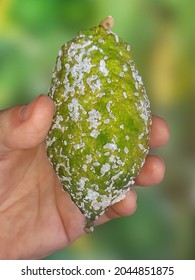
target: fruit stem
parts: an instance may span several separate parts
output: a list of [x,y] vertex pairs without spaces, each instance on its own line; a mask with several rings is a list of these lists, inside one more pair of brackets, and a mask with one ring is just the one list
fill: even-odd
[[107,17],[100,22],[99,26],[105,27],[104,28],[105,30],[109,30],[113,28],[114,24],[114,20],[112,16],[109,16]]
[[84,226],[84,231],[87,233],[92,233],[94,231],[94,227],[93,222],[95,221],[91,220],[87,220],[85,227]]

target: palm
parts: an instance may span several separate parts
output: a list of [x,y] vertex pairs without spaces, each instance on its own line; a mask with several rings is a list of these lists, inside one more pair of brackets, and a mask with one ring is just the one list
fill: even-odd
[[[85,222],[84,217],[72,201],[67,193],[62,193],[62,187],[49,162],[45,150],[44,139],[50,126],[53,115],[53,105],[47,96],[43,96],[30,107],[31,113],[27,120],[23,121],[17,120],[20,107],[15,107],[0,113],[0,127],[1,131],[0,146],[0,258],[9,259],[15,259],[19,258],[34,259],[41,258],[67,246],[83,234],[83,229]],[[149,156],[137,179],[137,183],[141,185],[155,184],[162,180],[164,172],[164,165],[161,160],[153,156]],[[124,200],[114,205],[102,216],[95,223],[100,224],[116,217],[132,214],[136,208],[136,195],[134,191],[130,191]],[[161,144],[157,136],[152,131],[151,140],[151,146],[159,146],[166,142],[168,138],[167,126],[161,122],[161,133],[164,128],[164,138],[161,134]],[[161,120],[155,120],[153,127],[157,126]]]
[[[2,195],[0,210],[0,224],[5,224],[6,228],[0,230],[3,232],[10,232],[9,240],[9,244],[13,244],[12,251],[12,257],[14,252],[24,258],[29,255],[29,251],[33,258],[42,257],[42,254],[46,255],[69,244],[69,242],[73,242],[78,236],[82,234],[82,229],[84,222],[83,217],[75,205],[71,201],[68,195],[62,193],[60,184],[50,165],[46,156],[44,145],[42,144],[35,148],[23,151],[19,151],[12,153],[8,159],[11,163],[6,172],[1,175],[0,182],[1,186],[7,179],[9,173],[9,186],[6,186]],[[0,247],[5,246],[3,241]],[[9,223],[4,223],[4,221],[9,221]],[[34,247],[34,252],[30,249]],[[20,165],[17,164],[20,159]],[[0,240],[4,240],[2,237]]]

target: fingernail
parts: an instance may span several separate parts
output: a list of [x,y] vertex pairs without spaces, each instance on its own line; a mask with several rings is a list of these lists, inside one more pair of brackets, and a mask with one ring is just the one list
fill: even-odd
[[41,96],[40,94],[38,97],[29,104],[25,105],[22,106],[19,112],[19,117],[22,122],[25,121],[30,118],[31,115],[35,105],[37,101]]

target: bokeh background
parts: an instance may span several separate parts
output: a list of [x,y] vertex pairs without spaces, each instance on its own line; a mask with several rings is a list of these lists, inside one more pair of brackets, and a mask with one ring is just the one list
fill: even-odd
[[112,15],[115,19],[115,26],[113,30],[131,45],[134,59],[145,83],[151,102],[153,113],[160,115],[168,121],[171,133],[171,138],[167,146],[150,152],[163,157],[166,163],[166,175],[164,180],[160,185],[147,188],[136,187],[138,195],[138,209],[133,216],[115,220],[97,228],[92,235],[85,235],[70,247],[51,255],[46,259],[195,259],[195,119],[195,1],[191,0],[69,0],[0,0],[0,110],[17,104],[30,102],[34,97],[41,93],[47,93],[50,84],[51,74],[59,48],[65,42],[74,37],[79,30],[95,26],[107,15]]

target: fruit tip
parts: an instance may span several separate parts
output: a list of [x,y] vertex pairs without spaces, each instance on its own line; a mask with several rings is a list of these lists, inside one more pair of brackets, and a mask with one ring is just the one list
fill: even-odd
[[100,22],[99,26],[105,27],[104,28],[105,30],[109,30],[113,28],[114,24],[114,18],[112,16],[108,16]]
[[91,220],[87,220],[86,224],[84,228],[84,232],[90,234],[88,233],[92,233],[94,231],[94,227],[93,222],[95,221]]

